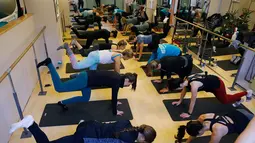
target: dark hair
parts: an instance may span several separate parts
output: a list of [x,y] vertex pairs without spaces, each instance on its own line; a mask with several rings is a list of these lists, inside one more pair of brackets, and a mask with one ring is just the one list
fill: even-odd
[[104,15],[103,20],[106,24],[107,20],[107,17],[105,16]]
[[196,137],[199,133],[199,131],[203,128],[203,124],[198,121],[189,121],[186,126],[180,126],[178,129],[178,133],[175,137],[179,143],[181,143],[183,138],[185,135],[185,129],[189,135],[192,136]]
[[136,26],[132,26],[131,28],[131,32],[133,32],[137,35],[138,32],[139,34],[139,31],[137,27]]
[[169,90],[174,90],[180,87],[180,84],[183,83],[183,79],[181,78],[170,78],[172,79],[168,80],[168,86]]
[[156,137],[157,134],[156,133],[155,129],[152,127],[148,125],[142,125],[138,127],[136,127],[126,128],[119,132],[115,133],[115,137],[118,138],[119,138],[120,134],[124,132],[131,132],[135,131],[140,133],[143,134],[144,138],[145,136],[145,141],[142,143],[152,143]]
[[129,82],[132,82],[132,90],[136,91],[134,90],[136,90],[137,82],[137,76],[139,76],[135,73],[127,73],[123,76],[125,76],[125,78],[129,79]]
[[152,76],[153,72],[153,70],[155,70],[158,66],[160,62],[158,60],[154,60],[152,61],[146,65],[146,70],[145,71],[147,76]]
[[116,38],[118,34],[119,33],[115,30],[111,31],[112,34],[113,32],[113,37]]
[[136,37],[136,35],[130,35],[129,37],[129,41],[133,41]]

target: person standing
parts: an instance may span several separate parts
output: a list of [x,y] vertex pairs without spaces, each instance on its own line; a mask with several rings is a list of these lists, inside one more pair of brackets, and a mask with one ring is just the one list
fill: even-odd
[[100,7],[101,3],[101,0],[95,0],[97,7]]
[[78,0],[78,9],[83,9],[84,7],[84,0]]

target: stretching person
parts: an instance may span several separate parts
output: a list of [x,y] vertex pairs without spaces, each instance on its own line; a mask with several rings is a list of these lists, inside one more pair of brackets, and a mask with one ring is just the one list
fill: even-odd
[[88,68],[91,70],[96,70],[99,63],[100,64],[109,64],[114,63],[115,65],[115,66],[114,70],[119,73],[120,73],[121,63],[121,59],[122,57],[125,61],[126,60],[133,58],[133,54],[132,50],[128,49],[127,49],[120,53],[118,52],[113,52],[110,50],[103,50],[99,51],[99,50],[91,52],[87,55],[89,56],[83,60],[79,62],[77,62],[76,58],[73,52],[69,47],[67,43],[63,44],[65,45],[59,47],[57,50],[64,49],[66,49],[68,55],[70,59],[73,69],[77,69],[75,70]]
[[174,105],[179,106],[182,102],[186,94],[187,90],[187,88],[190,89],[190,90],[192,94],[189,107],[188,112],[184,113],[181,114],[180,117],[185,118],[189,118],[193,112],[196,101],[197,93],[200,91],[204,91],[213,93],[218,100],[223,104],[235,103],[232,105],[235,107],[239,106],[242,102],[241,98],[246,95],[246,100],[247,102],[251,100],[252,98],[252,90],[247,90],[247,92],[242,92],[231,95],[226,93],[225,85],[223,81],[218,77],[214,75],[200,74],[196,74],[189,77],[182,83],[180,82],[176,84],[179,86],[183,89],[181,93],[180,100],[178,101],[173,102],[172,105]]
[[41,62],[37,65],[38,68],[42,66],[46,66],[49,68],[54,86],[55,90],[58,92],[64,92],[81,91],[83,96],[79,96],[68,99],[61,101],[57,102],[64,110],[68,110],[67,104],[70,104],[80,102],[87,102],[90,100],[91,92],[91,87],[100,87],[104,86],[112,88],[112,111],[114,115],[122,115],[125,113],[122,111],[117,110],[117,105],[121,104],[122,103],[117,101],[119,88],[128,87],[132,84],[132,90],[136,90],[137,77],[137,73],[128,73],[121,75],[119,73],[112,71],[86,71],[82,72],[70,80],[65,82],[62,82],[55,68],[52,63],[50,58],[47,58],[47,59]]
[[78,29],[80,30],[84,30],[86,31],[89,27],[90,24],[94,24],[95,21],[98,25],[99,29],[101,29],[102,23],[101,25],[102,18],[99,16],[95,15],[93,16],[87,16],[84,21],[81,21],[80,18],[79,18],[75,16],[74,18],[76,22],[80,25],[84,25],[84,27]]
[[[193,60],[191,55],[185,55],[183,56],[174,57],[172,56],[166,56],[162,58],[159,60],[154,60],[147,64],[147,75],[152,75],[152,71],[155,70],[160,70],[160,73],[161,79],[157,80],[155,80],[152,82],[158,83],[162,83],[164,76],[167,75],[168,83],[168,85],[162,89],[161,88],[160,93],[164,93],[169,91],[171,90],[175,90],[179,87],[174,86],[176,85],[175,83],[179,81],[183,81],[185,77],[189,76],[191,74],[193,66]],[[172,79],[171,76],[174,72],[175,73],[179,76],[179,79]]]
[[175,46],[176,45],[169,44],[165,43],[167,44],[159,44],[157,51],[157,52],[152,53],[152,54],[149,60],[148,59],[148,64],[153,60],[159,60],[164,57],[167,56],[181,56],[182,54],[182,53],[179,47]]
[[[182,143],[182,138],[183,138],[185,134],[185,129],[190,136],[186,142],[186,143],[190,143],[193,139],[204,134],[207,130],[212,132],[211,136],[210,143],[219,143],[222,138],[226,135],[236,133],[240,134],[246,127],[254,115],[246,110],[244,109],[238,109],[223,115],[218,115],[214,113],[209,113],[200,115],[198,119],[194,121],[189,121],[186,126],[181,126],[179,127],[177,136],[175,136],[179,143]],[[248,142],[244,141],[240,143],[246,143]]]
[[156,132],[154,128],[148,125],[143,124],[143,125],[136,127],[133,126],[130,121],[126,120],[127,121],[117,121],[113,123],[103,123],[96,121],[81,121],[77,127],[75,133],[71,135],[63,137],[53,141],[49,141],[48,137],[47,136],[39,127],[37,123],[36,123],[31,115],[28,115],[20,121],[11,125],[11,127],[9,131],[9,133],[13,133],[15,131],[20,128],[25,128],[29,130],[31,132],[35,139],[37,143],[88,143],[85,141],[94,141],[94,143],[124,143],[122,142],[129,143],[133,143],[137,141],[139,143],[152,143],[156,137]]
[[89,53],[93,51],[100,50],[111,50],[115,52],[124,52],[122,51],[126,48],[127,42],[123,40],[119,41],[117,44],[113,43],[107,43],[93,44],[93,47],[92,47],[88,49],[84,49],[84,47],[78,43],[78,40],[77,42],[74,38],[74,41],[73,39],[70,45],[74,47],[72,48],[76,48],[78,49],[80,54],[84,57],[88,56]]
[[117,31],[111,31],[111,32],[105,29],[98,30],[94,31],[88,31],[81,33],[78,32],[78,30],[72,27],[73,28],[71,28],[78,38],[83,39],[87,39],[86,44],[85,49],[89,49],[89,48],[93,43],[93,41],[101,38],[105,39],[105,42],[108,43],[109,43],[109,38],[112,37],[116,38],[118,33]]
[[163,34],[159,34],[153,33],[149,35],[143,35],[141,34],[137,36],[133,35],[132,34],[129,38],[129,41],[131,41],[131,43],[134,43],[134,47],[136,47],[136,55],[139,50],[139,58],[138,56],[137,60],[141,60],[140,59],[142,55],[143,49],[144,44],[148,44],[148,48],[153,52],[157,52],[158,45],[160,44],[160,39],[165,38],[167,36],[170,29],[170,26],[166,27],[164,27],[164,32]]

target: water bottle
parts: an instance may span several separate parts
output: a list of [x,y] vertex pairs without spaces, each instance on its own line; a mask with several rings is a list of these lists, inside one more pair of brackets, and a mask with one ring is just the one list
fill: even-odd
[[57,62],[59,64],[57,65],[62,65],[62,61],[61,60]]

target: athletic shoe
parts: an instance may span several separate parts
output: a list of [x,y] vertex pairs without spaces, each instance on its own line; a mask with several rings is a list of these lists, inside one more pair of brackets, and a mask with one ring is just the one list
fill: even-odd
[[37,68],[40,68],[42,66],[46,66],[51,63],[52,63],[51,59],[49,58],[48,58],[43,61],[37,64]]
[[58,105],[60,105],[61,106],[63,110],[67,111],[68,109],[68,107],[60,101],[59,100]]
[[163,23],[167,23],[167,20],[170,18],[166,17],[165,18],[163,21]]
[[243,102],[245,101],[242,99],[238,101],[237,101],[231,105],[234,107],[237,107],[241,105],[242,101]]
[[233,63],[234,63],[234,62],[237,57],[236,55],[232,55],[232,57],[230,61]]
[[73,39],[70,44],[71,45],[75,45],[76,41],[77,40]]
[[32,116],[30,115],[29,115],[25,117],[20,121],[16,123],[12,124],[10,129],[9,132],[11,134],[15,131],[20,128],[29,128],[34,122],[34,120]]
[[251,101],[253,94],[252,96],[253,92],[252,90],[247,90],[246,101],[247,102]]

